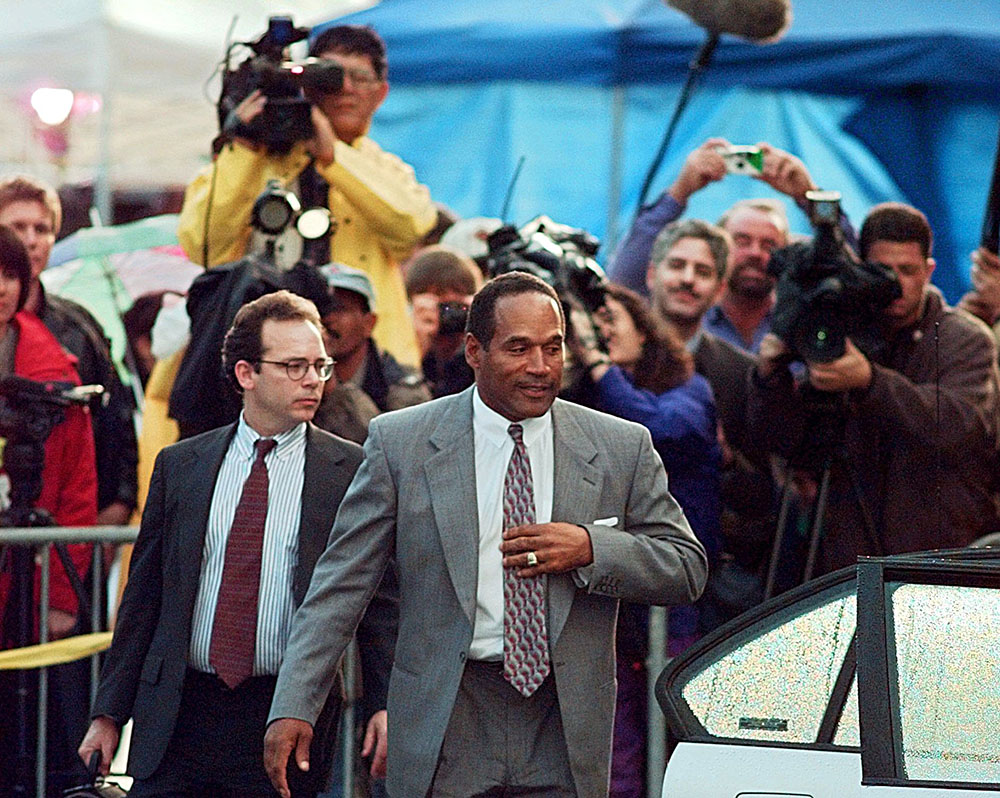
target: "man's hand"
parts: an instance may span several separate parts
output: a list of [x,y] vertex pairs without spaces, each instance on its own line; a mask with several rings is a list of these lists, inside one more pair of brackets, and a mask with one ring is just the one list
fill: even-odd
[[49,640],[57,640],[66,637],[75,627],[77,618],[74,614],[58,609],[50,609],[48,620]]
[[313,734],[313,727],[304,720],[293,718],[282,718],[275,721],[268,726],[264,739],[264,766],[273,786],[282,798],[291,798],[286,769],[290,755],[294,752],[297,766],[304,772],[309,771],[309,749]]
[[311,118],[314,130],[314,135],[306,144],[307,150],[320,165],[327,166],[333,163],[335,156],[335,145],[336,137],[328,117],[318,108],[314,104],[311,108]]
[[966,294],[960,302],[960,307],[992,325],[1000,315],[1000,258],[985,248],[981,247],[971,253],[972,266],[971,275],[974,290]]
[[132,515],[132,509],[122,501],[116,501],[109,504],[97,513],[97,525],[127,525]]
[[770,376],[780,368],[789,363],[791,359],[791,354],[786,344],[775,333],[768,333],[762,338],[757,357],[757,373],[762,379]]
[[716,149],[721,146],[727,147],[732,145],[724,138],[710,138],[688,155],[677,178],[667,191],[681,205],[685,204],[690,196],[710,183],[723,179],[726,175],[726,166],[723,157]]
[[[560,573],[591,564],[593,560],[593,550],[589,534],[582,526],[561,522],[553,522],[515,527],[505,530],[500,548],[503,555],[503,566],[516,569],[519,577],[530,577],[545,573]],[[536,566],[528,566],[528,552],[533,552],[537,560]]]
[[808,362],[809,382],[819,391],[838,392],[866,388],[870,385],[872,377],[872,368],[868,358],[847,338],[845,344],[845,354],[836,360],[825,363]]
[[804,203],[806,192],[817,188],[803,162],[794,155],[774,147],[765,142],[760,142],[756,145],[764,153],[763,171],[757,178],[767,183],[776,190],[789,196],[797,203]]
[[361,753],[363,757],[372,756],[370,775],[375,778],[384,778],[386,774],[387,742],[387,710],[381,710],[372,715],[367,725]]
[[98,772],[106,776],[109,772],[111,762],[119,743],[120,733],[117,725],[109,716],[98,716],[91,723],[78,749],[78,754],[83,762],[89,766],[90,759],[94,752],[99,752],[101,756]]
[[412,321],[421,355],[425,355],[430,349],[439,328],[439,304],[437,296],[432,293],[427,293],[416,294],[411,297]]

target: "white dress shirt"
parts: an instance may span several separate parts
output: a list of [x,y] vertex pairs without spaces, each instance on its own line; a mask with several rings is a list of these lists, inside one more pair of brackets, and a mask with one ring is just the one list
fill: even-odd
[[[473,422],[476,486],[479,527],[479,558],[475,625],[469,657],[475,660],[500,660],[503,655],[503,621],[504,603],[502,554],[499,548],[502,541],[504,483],[514,444],[507,429],[512,422],[487,406],[482,400],[476,387],[473,393]],[[551,410],[540,417],[521,420],[523,440],[531,466],[535,505],[536,524],[551,521],[554,477],[554,449]]]
[[[300,523],[306,447],[306,423],[301,423],[274,438],[278,445],[265,457],[269,477],[268,504],[263,543],[253,675],[277,674],[287,644],[294,610],[293,580],[298,558],[298,535]],[[244,483],[249,475],[255,456],[254,443],[261,436],[248,426],[241,414],[237,429],[218,473],[210,509],[202,556],[199,586],[192,621],[189,661],[191,667],[204,672],[215,672],[208,661],[215,610],[223,572],[226,545]]]

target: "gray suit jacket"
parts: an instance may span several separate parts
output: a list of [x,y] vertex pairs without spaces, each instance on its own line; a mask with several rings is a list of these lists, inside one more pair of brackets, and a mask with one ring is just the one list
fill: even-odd
[[[109,715],[120,725],[131,717],[135,720],[129,758],[129,774],[144,779],[156,771],[174,731],[187,664],[191,623],[198,587],[205,534],[216,477],[235,430],[235,424],[214,430],[165,448],[157,458],[111,648],[106,657],[92,715]],[[308,425],[298,562],[292,585],[296,604],[303,599],[315,564],[326,543],[338,505],[361,459],[361,447]],[[387,623],[389,636],[395,623],[394,613]]]
[[[397,557],[400,588],[400,624],[389,690],[389,793],[400,798],[423,796],[429,789],[473,634],[478,570],[478,521],[472,426],[472,390],[376,418],[370,427],[364,461],[343,502],[328,547],[318,563],[309,592],[297,615],[271,710],[271,720],[289,716],[314,723],[340,657],[392,554]],[[591,537],[595,562],[583,570],[580,588],[570,573],[547,577],[551,661],[577,794],[585,798],[607,795],[615,690],[614,630],[619,599],[656,604],[680,604],[695,601],[705,584],[706,556],[668,490],[664,470],[646,428],[558,400],[553,407],[555,475],[552,520],[584,524]],[[615,526],[593,525],[593,520],[617,518]]]

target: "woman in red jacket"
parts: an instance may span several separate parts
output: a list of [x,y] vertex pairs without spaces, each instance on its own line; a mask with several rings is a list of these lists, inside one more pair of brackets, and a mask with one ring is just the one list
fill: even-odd
[[[36,381],[58,381],[79,384],[74,357],[64,350],[35,314],[22,310],[30,281],[30,263],[25,249],[13,232],[0,226],[0,378],[12,374]],[[75,405],[65,408],[65,419],[55,426],[45,444],[41,494],[36,504],[50,513],[55,524],[61,526],[87,526],[96,523],[96,473],[93,437],[89,412],[86,408]],[[59,558],[52,551],[51,559],[49,638],[63,637],[72,631],[77,615],[77,598]],[[7,621],[5,612],[11,580],[9,555],[0,558],[0,617]],[[93,547],[88,544],[72,544],[68,549],[77,571],[85,578]],[[10,481],[6,473],[0,470],[0,510],[9,504]],[[3,629],[4,647],[11,647],[10,629]],[[36,567],[35,584],[35,603],[37,607],[40,573]]]

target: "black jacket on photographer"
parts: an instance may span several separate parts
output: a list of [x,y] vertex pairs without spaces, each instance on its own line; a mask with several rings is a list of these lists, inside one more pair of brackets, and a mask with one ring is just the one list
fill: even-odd
[[123,504],[130,512],[135,508],[137,499],[137,442],[133,417],[134,405],[131,394],[119,378],[111,359],[109,344],[99,323],[85,308],[65,298],[46,294],[40,284],[40,297],[37,315],[64,348],[71,352],[78,359],[77,368],[82,384],[100,384],[105,388],[106,400],[96,399],[91,406],[95,442],[98,485],[98,512],[116,502]]
[[[996,529],[997,509],[993,486],[996,468],[997,427],[1000,420],[1000,392],[995,344],[988,328],[979,320],[947,306],[936,288],[927,286],[922,314],[914,323],[887,337],[882,353],[868,356],[873,371],[869,387],[844,394],[843,458],[834,458],[820,550],[820,574],[855,562],[858,555],[878,555],[963,546]],[[822,413],[809,423],[802,396],[787,366],[763,378],[755,373],[751,381],[747,425],[759,444],[786,456],[792,454],[817,423],[830,423],[830,413]],[[860,501],[874,519],[875,539],[867,534]],[[860,497],[853,489],[848,468],[856,474]]]

